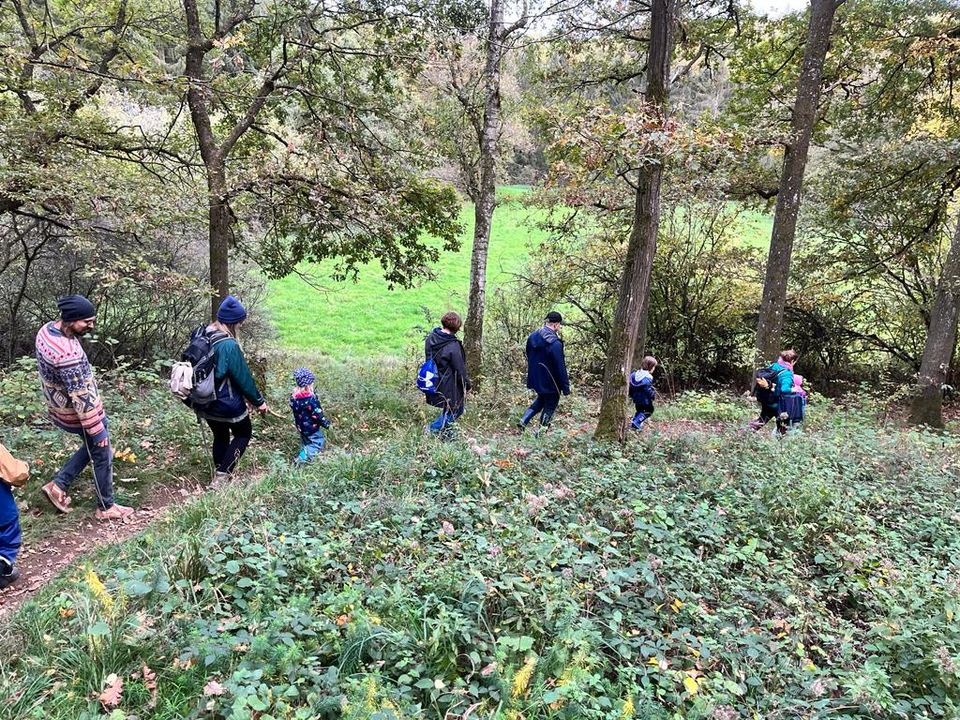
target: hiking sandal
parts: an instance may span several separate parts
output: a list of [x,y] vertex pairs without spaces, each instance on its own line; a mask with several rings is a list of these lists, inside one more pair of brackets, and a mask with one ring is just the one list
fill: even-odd
[[72,511],[70,507],[71,499],[65,492],[51,481],[41,488],[43,493],[54,508],[61,513],[66,514]]
[[118,504],[114,504],[105,510],[97,509],[95,516],[98,521],[117,520],[126,521],[134,512],[133,507],[123,506]]

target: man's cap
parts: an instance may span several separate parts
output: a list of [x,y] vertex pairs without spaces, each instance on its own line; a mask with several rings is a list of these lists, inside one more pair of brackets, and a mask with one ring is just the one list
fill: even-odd
[[58,300],[57,305],[63,321],[77,321],[92,318],[96,315],[96,309],[92,302],[82,295],[69,295]]

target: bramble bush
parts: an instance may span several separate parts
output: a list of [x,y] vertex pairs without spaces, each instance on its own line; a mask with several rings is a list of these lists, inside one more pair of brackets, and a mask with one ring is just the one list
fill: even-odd
[[[817,430],[783,439],[741,434],[732,422],[712,433],[669,434],[652,431],[623,446],[599,446],[561,426],[548,437],[473,436],[468,426],[462,442],[440,443],[392,425],[412,409],[384,405],[385,427],[369,427],[386,400],[346,382],[341,393],[365,413],[343,433],[373,440],[348,454],[334,449],[319,465],[292,471],[279,456],[263,481],[204,496],[134,541],[62,577],[10,620],[0,668],[0,692],[12,700],[7,711],[17,718],[94,718],[105,710],[96,698],[113,675],[126,680],[115,718],[553,718],[953,718],[960,703],[960,629],[956,626],[960,451],[956,437],[891,431],[841,409],[821,408]],[[700,416],[725,423],[740,405],[716,397]]]

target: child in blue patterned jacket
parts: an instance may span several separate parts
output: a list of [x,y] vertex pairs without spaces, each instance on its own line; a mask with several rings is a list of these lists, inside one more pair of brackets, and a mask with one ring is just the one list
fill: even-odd
[[330,422],[325,416],[322,408],[314,390],[315,375],[308,369],[302,367],[295,370],[293,374],[296,385],[291,394],[290,405],[293,412],[294,420],[301,437],[301,450],[295,462],[299,464],[308,462],[324,449],[325,441],[325,436],[322,429],[330,428]]

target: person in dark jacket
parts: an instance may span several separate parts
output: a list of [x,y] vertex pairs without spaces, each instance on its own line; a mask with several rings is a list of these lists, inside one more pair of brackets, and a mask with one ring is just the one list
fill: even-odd
[[570,394],[569,380],[564,358],[563,343],[558,334],[562,321],[562,316],[557,311],[551,311],[546,317],[544,326],[529,335],[526,344],[526,355],[528,364],[527,387],[536,393],[536,398],[518,422],[518,426],[522,431],[539,412],[541,427],[546,428],[550,423],[559,404],[561,392],[564,396]]
[[654,402],[656,395],[653,379],[653,375],[658,363],[653,356],[646,356],[642,359],[640,369],[630,375],[629,382],[629,395],[635,406],[635,413],[630,426],[637,431],[642,430],[643,424],[654,412]]
[[247,316],[246,310],[234,296],[228,296],[218,308],[217,321],[206,327],[206,332],[211,336],[216,360],[215,372],[216,400],[201,410],[196,410],[198,417],[206,420],[213,433],[212,455],[215,465],[214,483],[218,484],[228,480],[252,438],[252,425],[249,417],[248,404],[264,415],[268,410],[266,399],[257,387],[236,337],[238,329]]
[[462,326],[462,320],[456,312],[447,312],[441,319],[441,327],[435,328],[425,339],[425,358],[433,358],[437,368],[436,390],[426,394],[426,402],[430,405],[441,409],[439,417],[427,427],[432,434],[445,436],[450,427],[464,412],[466,393],[471,387],[465,364],[465,354],[461,341],[455,336]]

